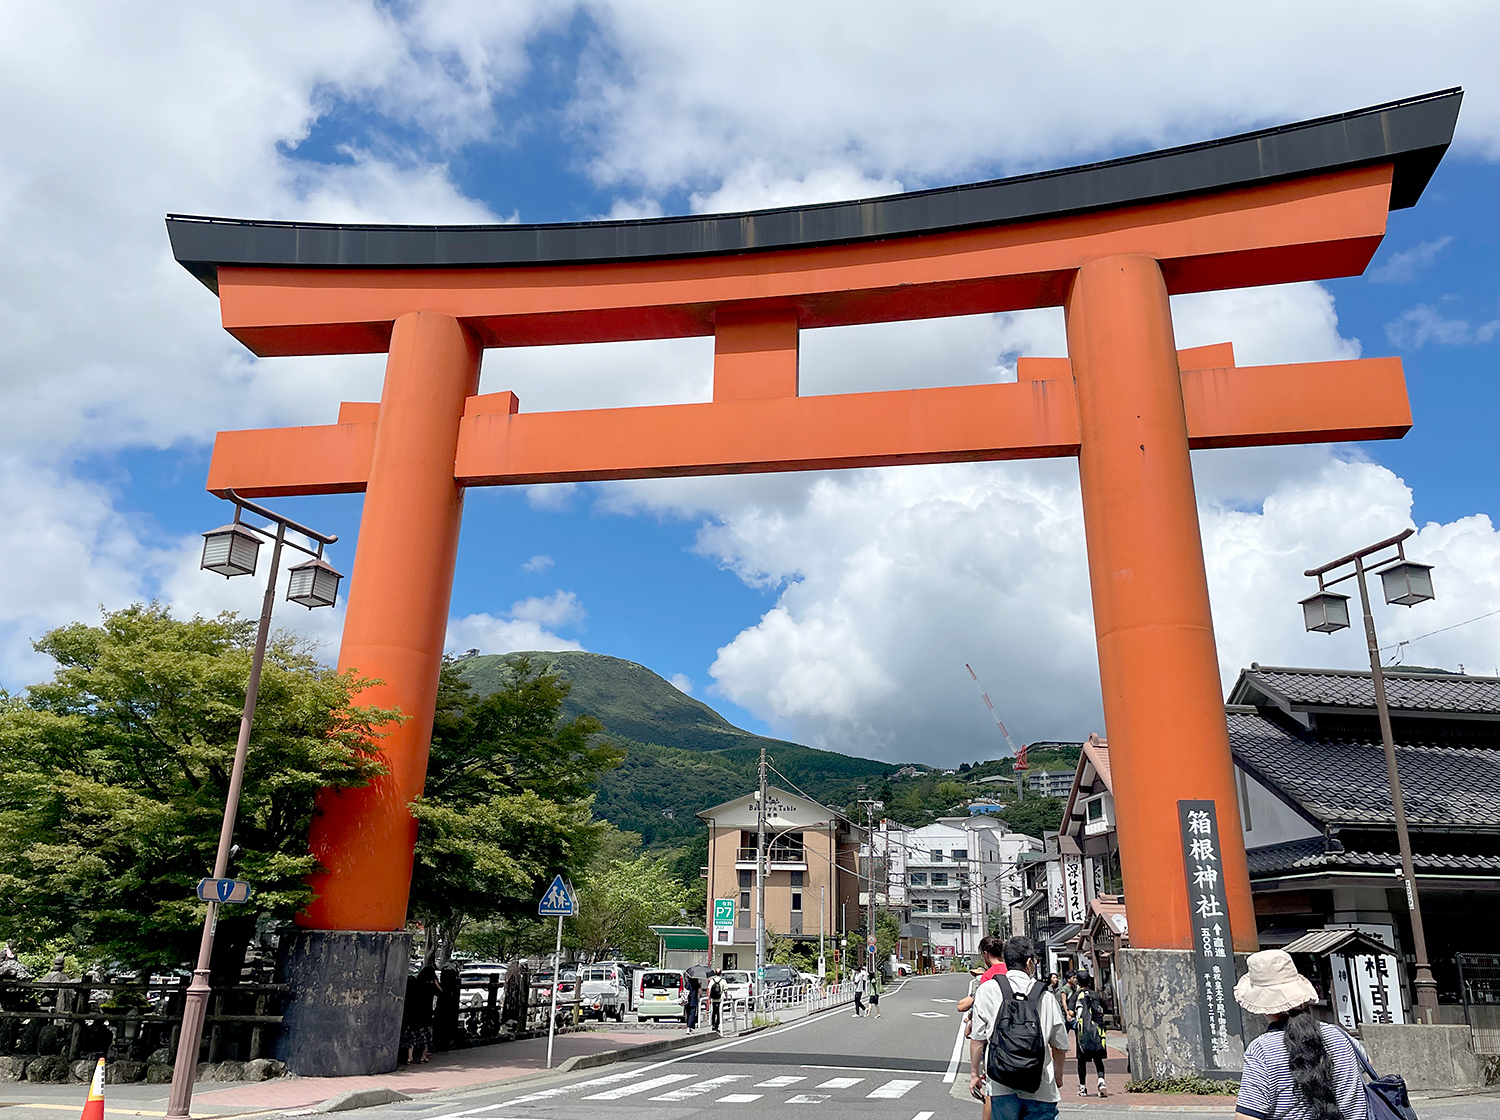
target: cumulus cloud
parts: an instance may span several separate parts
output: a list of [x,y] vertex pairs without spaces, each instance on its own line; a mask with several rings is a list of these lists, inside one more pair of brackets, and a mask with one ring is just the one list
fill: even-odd
[[532,557],[520,567],[522,571],[528,573],[538,573],[551,568],[554,564],[554,560],[550,555],[540,554]]
[[686,674],[680,673],[674,673],[668,679],[670,684],[675,688],[685,694],[691,695],[693,691],[693,682]]
[[484,653],[505,653],[528,650],[578,650],[584,648],[577,640],[559,636],[553,630],[581,624],[587,615],[575,593],[559,590],[548,596],[528,598],[515,602],[507,613],[499,617],[486,613],[477,613],[450,620],[445,646],[449,653],[477,649]]

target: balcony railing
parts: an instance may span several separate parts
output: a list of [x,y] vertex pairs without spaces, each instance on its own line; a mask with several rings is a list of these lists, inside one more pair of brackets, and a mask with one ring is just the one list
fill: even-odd
[[[768,850],[768,857],[770,865],[787,864],[806,864],[806,853],[804,848],[772,845]],[[758,848],[753,847],[743,847],[736,850],[736,862],[754,865],[757,859]]]

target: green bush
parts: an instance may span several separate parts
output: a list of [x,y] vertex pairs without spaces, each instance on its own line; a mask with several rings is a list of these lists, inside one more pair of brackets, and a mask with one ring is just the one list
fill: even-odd
[[1126,1091],[1134,1093],[1163,1093],[1209,1095],[1238,1095],[1239,1082],[1195,1076],[1186,1077],[1133,1079],[1126,1083]]

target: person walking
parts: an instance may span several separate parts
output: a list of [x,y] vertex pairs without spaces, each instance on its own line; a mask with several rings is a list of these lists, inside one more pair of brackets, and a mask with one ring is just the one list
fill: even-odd
[[1274,948],[1249,955],[1248,970],[1235,986],[1234,995],[1242,1009],[1269,1017],[1268,1030],[1246,1048],[1235,1112],[1255,1120],[1368,1120],[1358,1044],[1337,1025],[1319,1023],[1313,1010],[1318,996],[1312,984],[1298,972],[1290,954]]
[[1069,973],[1067,981],[1060,994],[1063,1008],[1070,1032],[1075,1029],[1076,1002],[1079,991],[1079,977],[1081,973],[1076,970]]
[[[992,1120],[1056,1120],[1064,1062],[1067,1055],[1067,1030],[1062,1008],[1043,980],[1036,977],[1036,949],[1030,938],[1017,935],[1004,942],[1002,954],[1007,971],[981,984],[976,993],[970,1033],[970,1093],[977,1099],[988,1099]],[[1037,1041],[1040,1053],[1014,1054],[1006,1044],[1013,1038],[1024,1040],[1028,1036]],[[1001,1060],[1017,1072],[1006,1077],[1022,1087],[990,1078],[989,1071],[997,1066],[995,1059]],[[1001,1047],[1001,1053],[987,1061],[986,1051],[989,1046]],[[1005,1028],[997,1038],[997,1026]]]
[[881,977],[878,970],[871,970],[869,974],[869,1004],[867,1017],[880,1017],[879,1004]]
[[686,986],[687,1002],[685,1018],[687,1029],[691,1031],[697,1028],[699,1016],[702,988],[702,982],[696,973],[690,970],[686,977]]
[[722,1003],[724,991],[724,983],[721,970],[715,970],[710,976],[708,989],[711,1014],[711,1027],[716,1032],[720,1031]]
[[407,1064],[427,1063],[433,1040],[434,1005],[440,989],[440,981],[434,964],[426,963],[408,982],[404,1002],[400,1045]]
[[1107,1096],[1104,1063],[1106,1052],[1103,1003],[1096,991],[1092,975],[1087,973],[1074,973],[1069,984],[1076,984],[1073,1021],[1075,1037],[1077,1068],[1079,1083],[1078,1096],[1088,1096],[1086,1078],[1088,1062],[1092,1061],[1097,1073],[1097,1091],[1101,1098]]
[[862,967],[856,970],[852,978],[855,1008],[854,1015],[861,1018],[864,1014],[864,998],[867,981],[867,975],[866,970]]

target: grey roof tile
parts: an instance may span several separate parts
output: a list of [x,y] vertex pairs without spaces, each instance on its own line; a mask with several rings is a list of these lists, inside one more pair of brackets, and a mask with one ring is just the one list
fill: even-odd
[[[1390,670],[1385,673],[1388,705],[1392,711],[1500,715],[1500,677]],[[1243,681],[1273,696],[1281,697],[1294,707],[1340,707],[1374,709],[1373,685],[1370,671],[1336,670],[1259,666],[1243,671]]]
[[[1383,750],[1379,741],[1320,734],[1252,712],[1231,710],[1227,714],[1231,746],[1236,758],[1301,804],[1313,817],[1331,824],[1395,824]],[[1500,750],[1406,742],[1396,744],[1407,818],[1413,826],[1500,827]]]
[[[1394,853],[1336,849],[1329,852],[1324,838],[1317,837],[1246,850],[1251,877],[1317,870],[1350,870],[1391,873],[1400,867],[1400,856]],[[1418,872],[1441,873],[1466,872],[1491,875],[1500,870],[1500,854],[1472,854],[1428,853],[1414,852],[1414,866]]]

